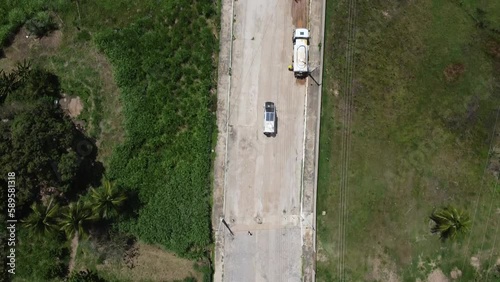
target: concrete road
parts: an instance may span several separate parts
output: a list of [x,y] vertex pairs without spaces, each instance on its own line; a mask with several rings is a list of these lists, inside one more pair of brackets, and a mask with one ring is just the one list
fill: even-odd
[[[300,225],[302,165],[304,150],[304,119],[306,87],[306,80],[296,80],[286,67],[291,63],[292,51],[293,14],[297,14],[297,7],[292,8],[292,1],[274,0],[260,0],[244,1],[234,1],[234,15],[231,84],[229,103],[228,134],[223,216],[233,232],[234,237],[221,225],[220,230],[223,234],[223,281],[239,282],[250,281],[301,281],[302,268],[302,238]],[[267,137],[263,135],[263,108],[266,101],[274,102],[277,109],[277,137]],[[303,25],[304,18],[299,20]]]

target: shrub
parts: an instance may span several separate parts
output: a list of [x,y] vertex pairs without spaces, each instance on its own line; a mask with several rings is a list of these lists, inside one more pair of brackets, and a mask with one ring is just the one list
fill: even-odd
[[47,35],[49,33],[57,28],[57,26],[53,19],[48,12],[44,11],[40,12],[38,12],[33,18],[29,19],[26,23],[26,27],[30,33],[31,33],[38,37],[42,37]]

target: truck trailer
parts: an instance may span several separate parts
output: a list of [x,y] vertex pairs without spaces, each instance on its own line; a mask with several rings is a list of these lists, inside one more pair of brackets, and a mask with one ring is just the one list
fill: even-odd
[[303,28],[299,28],[294,30],[293,37],[293,41],[294,49],[293,58],[292,69],[294,73],[295,77],[301,78],[302,77],[306,77],[309,73],[309,61],[308,63],[309,55],[309,30]]

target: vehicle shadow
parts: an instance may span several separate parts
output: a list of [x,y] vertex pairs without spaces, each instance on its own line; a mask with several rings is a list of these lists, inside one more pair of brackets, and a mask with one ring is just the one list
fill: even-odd
[[273,135],[272,133],[272,137],[275,138],[278,133],[279,121],[278,115],[276,112],[275,119],[275,130]]

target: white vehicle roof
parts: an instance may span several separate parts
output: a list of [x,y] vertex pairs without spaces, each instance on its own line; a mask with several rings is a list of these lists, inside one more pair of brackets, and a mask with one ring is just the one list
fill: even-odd
[[308,30],[304,28],[297,28],[299,29],[295,29],[294,36],[296,38],[309,38],[309,30]]
[[296,72],[307,72],[308,70],[308,55],[307,44],[306,40],[297,40],[295,45],[294,46],[294,53],[293,70]]
[[264,132],[267,133],[274,133],[275,131],[275,123],[276,115],[274,103],[270,102],[266,102],[265,104],[264,121]]

